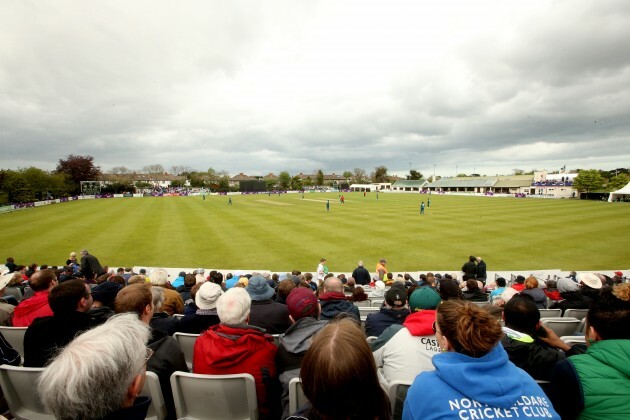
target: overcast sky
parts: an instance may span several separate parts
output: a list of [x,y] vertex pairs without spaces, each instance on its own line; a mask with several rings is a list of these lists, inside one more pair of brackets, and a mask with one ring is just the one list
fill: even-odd
[[59,159],[69,154],[92,155],[104,173],[116,166],[138,169],[150,164],[183,165],[199,170],[216,169],[258,175],[282,171],[311,173],[320,168],[327,173],[385,165],[391,173],[403,175],[413,168],[429,175],[452,176],[456,173],[509,174],[513,169],[614,168],[630,166],[630,1],[573,1],[418,1],[157,1],[41,1],[7,0],[0,3],[0,168],[38,167],[53,170]]

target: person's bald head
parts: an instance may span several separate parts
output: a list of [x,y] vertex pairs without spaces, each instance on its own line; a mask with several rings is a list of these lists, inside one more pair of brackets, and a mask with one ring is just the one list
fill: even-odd
[[339,279],[335,277],[328,277],[324,282],[324,292],[336,292],[343,293],[343,284],[340,279]]
[[49,290],[57,284],[57,278],[53,270],[49,269],[44,269],[46,270],[41,270],[34,273],[29,280],[29,284],[33,291],[38,291]]

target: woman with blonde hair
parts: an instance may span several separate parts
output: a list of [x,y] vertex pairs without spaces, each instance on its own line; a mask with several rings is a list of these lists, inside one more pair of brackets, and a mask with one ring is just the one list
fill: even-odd
[[315,335],[313,341],[302,362],[300,375],[304,393],[310,403],[288,418],[293,420],[302,419],[314,420],[353,419],[391,419],[389,400],[380,385],[377,377],[375,362],[365,336],[355,321],[349,318],[331,321]]
[[404,404],[403,419],[474,418],[531,417],[559,418],[547,396],[530,376],[510,362],[507,354],[499,342],[503,334],[500,324],[493,316],[476,305],[462,300],[444,301],[438,308],[434,330],[442,353],[437,354],[431,359],[436,371],[422,372],[417,376],[409,390]]

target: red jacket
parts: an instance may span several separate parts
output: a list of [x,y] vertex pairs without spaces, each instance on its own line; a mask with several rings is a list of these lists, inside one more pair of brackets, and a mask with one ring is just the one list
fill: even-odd
[[273,404],[278,404],[280,400],[278,379],[275,362],[277,348],[274,344],[272,336],[264,334],[264,330],[255,326],[243,325],[230,326],[222,324],[218,324],[211,327],[199,336],[194,345],[193,364],[193,373],[222,375],[226,374],[249,373],[255,378],[259,412],[262,419],[269,417],[276,408]]
[[15,327],[28,327],[36,318],[48,316],[52,316],[53,314],[48,302],[49,291],[47,290],[35,292],[33,296],[20,302],[18,306],[15,307],[13,314],[12,325]]

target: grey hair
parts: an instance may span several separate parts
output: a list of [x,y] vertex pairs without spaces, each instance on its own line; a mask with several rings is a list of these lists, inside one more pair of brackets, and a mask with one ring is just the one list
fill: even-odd
[[58,419],[87,419],[104,417],[120,408],[126,398],[128,390],[134,379],[142,370],[146,357],[146,344],[150,337],[149,326],[140,321],[136,313],[126,313],[113,316],[107,322],[80,335],[67,345],[48,365],[35,384],[44,407]]
[[168,279],[168,272],[163,269],[159,268],[152,271],[149,277],[152,284],[159,286],[163,286],[167,283]]
[[164,303],[164,292],[162,287],[156,286],[152,286],[151,288],[152,298],[152,302],[154,307],[154,311],[156,312],[160,311]]
[[323,287],[325,292],[339,292],[339,293],[343,292],[343,283],[338,278],[334,277],[330,277],[325,280],[324,281],[324,285]]
[[250,312],[251,304],[251,298],[248,292],[243,288],[235,287],[230,289],[218,298],[217,303],[217,311],[220,321],[225,324],[235,325],[245,323],[246,320]]

